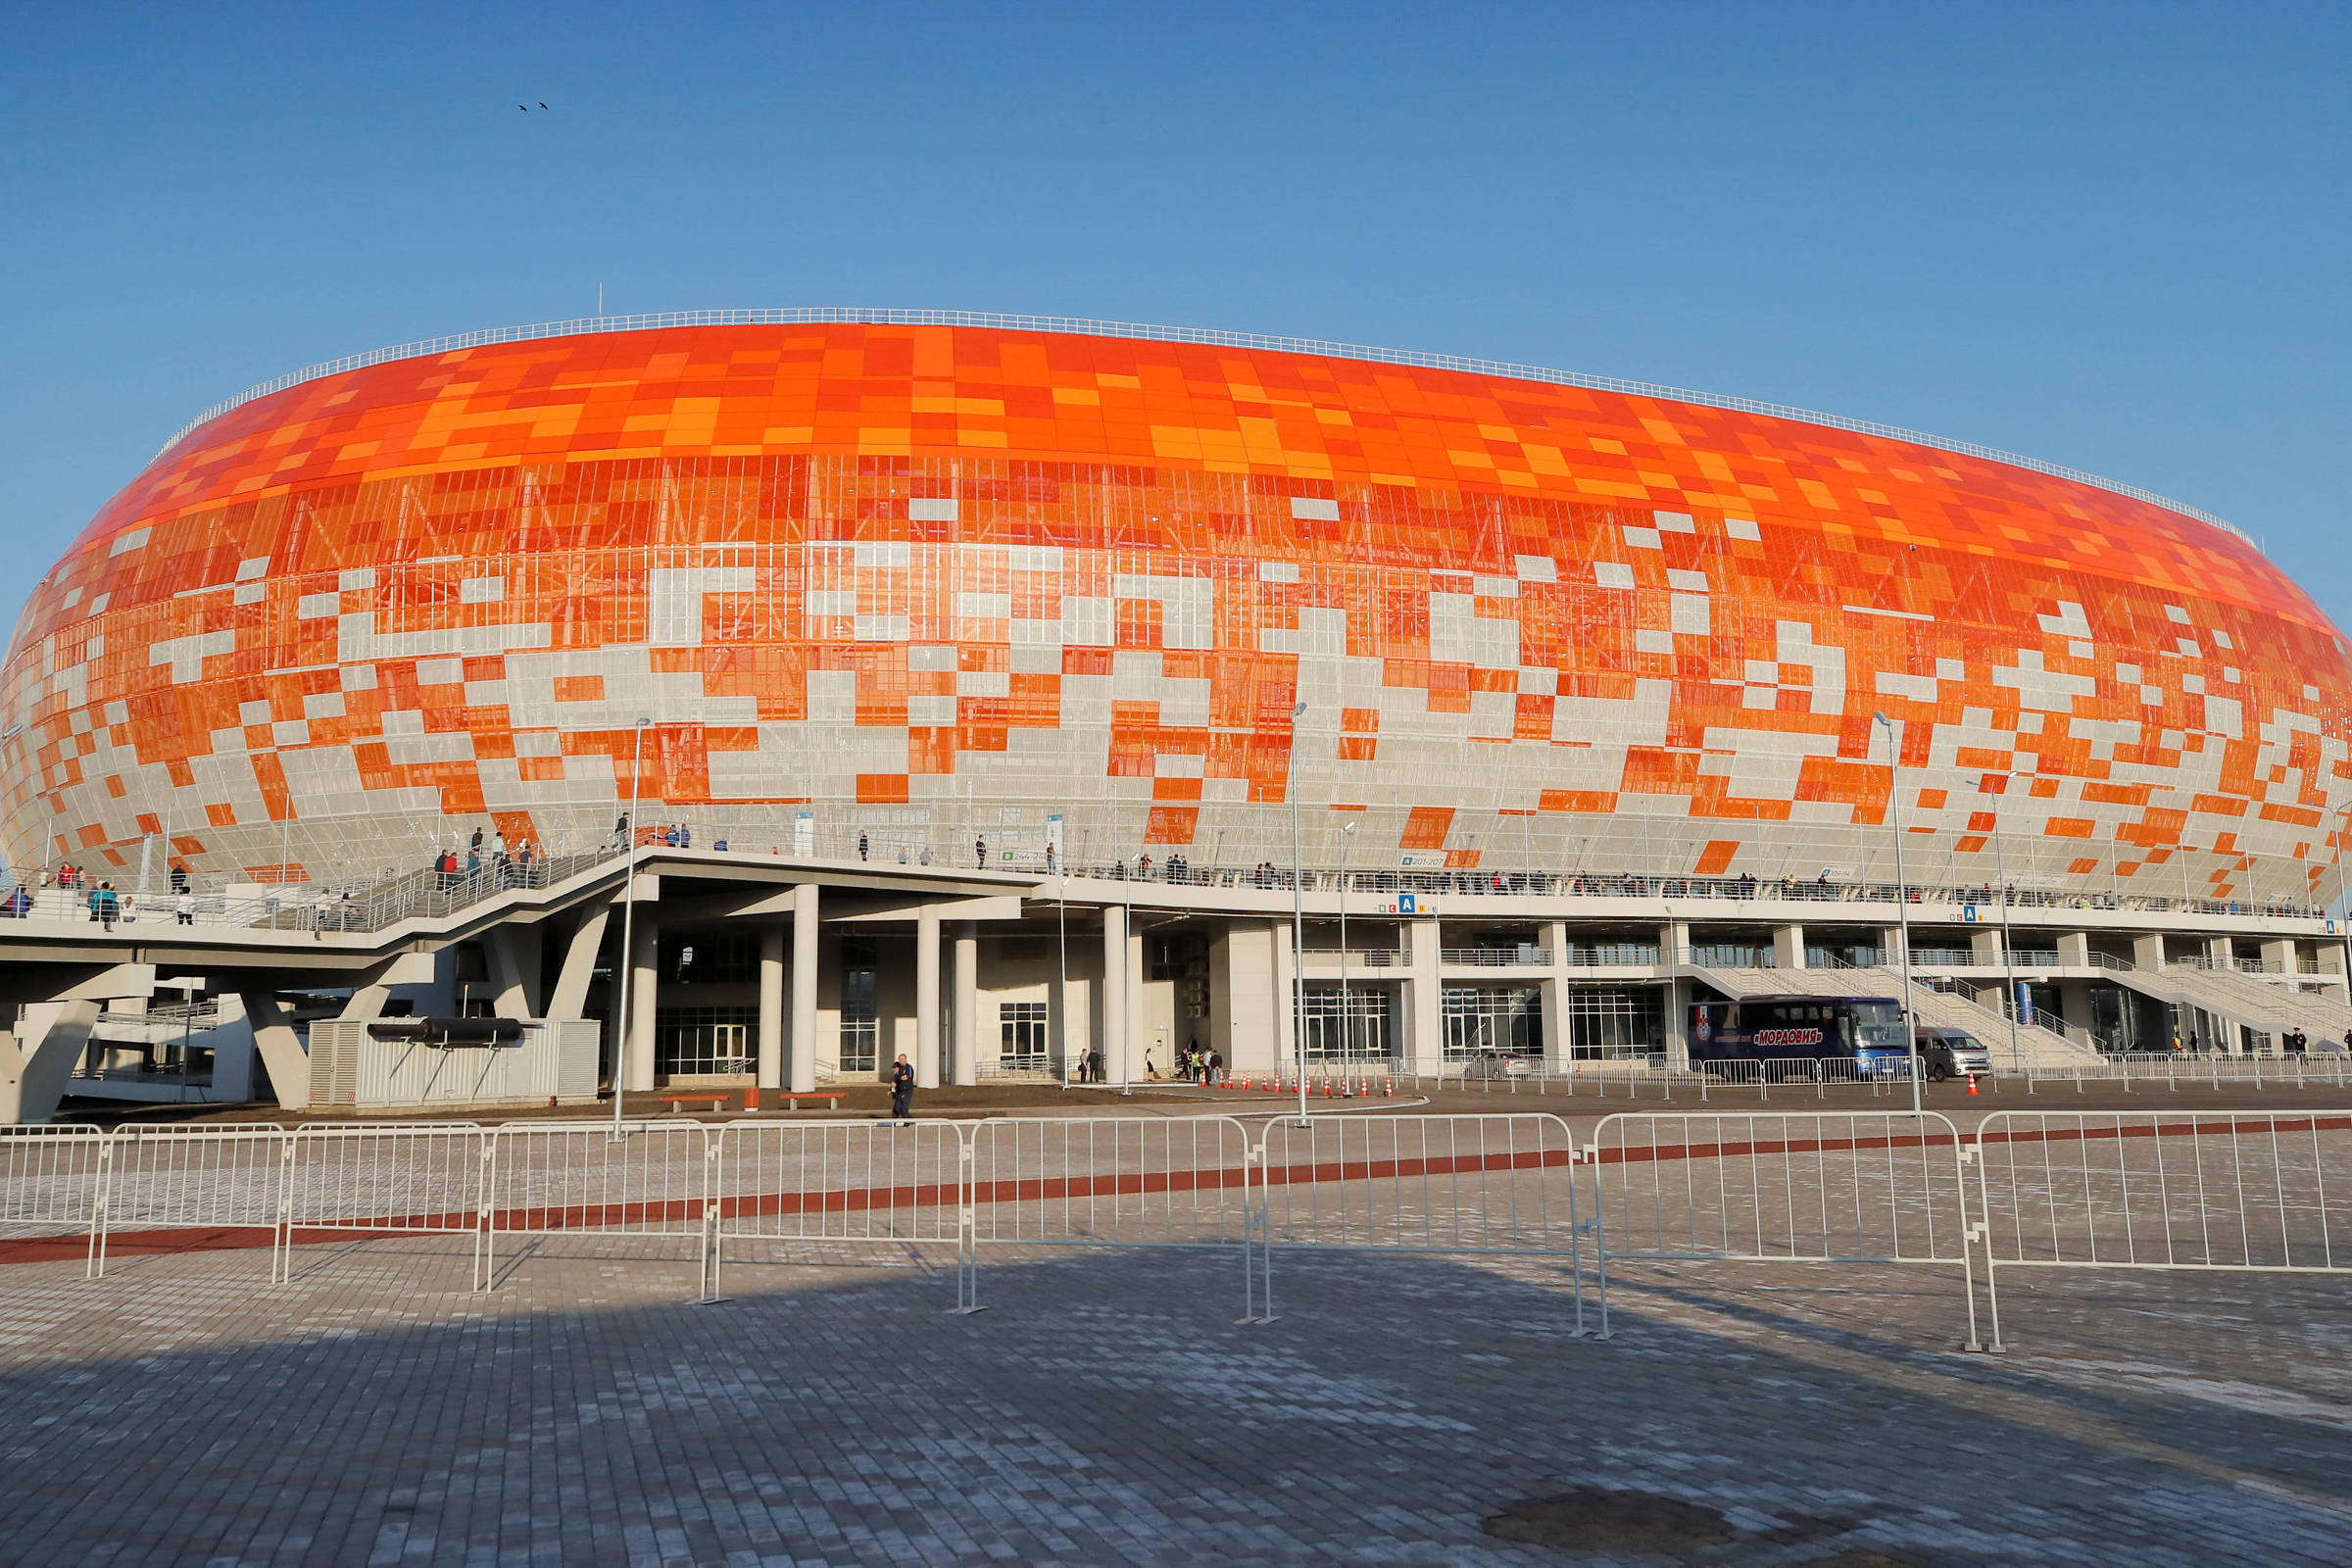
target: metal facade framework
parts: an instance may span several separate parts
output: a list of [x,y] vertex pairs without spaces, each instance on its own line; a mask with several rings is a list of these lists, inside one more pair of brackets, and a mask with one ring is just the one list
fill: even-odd
[[[125,869],[150,842],[201,874],[319,882],[415,864],[475,825],[557,852],[595,844],[632,782],[662,820],[779,853],[947,859],[1253,862],[1280,841],[1289,801],[1307,805],[1306,858],[1365,863],[1515,873],[1889,877],[1893,791],[1926,880],[2306,903],[2330,897],[2345,781],[2347,651],[2326,616],[2238,535],[2134,495],[1886,432],[1457,365],[1253,344],[942,320],[683,323],[465,343],[332,370],[234,405],[173,444],[111,503],[34,592],[0,678],[0,770],[12,860]],[[1871,750],[1872,712],[1891,718],[1900,758]],[[637,718],[650,718],[643,778],[630,778]]]

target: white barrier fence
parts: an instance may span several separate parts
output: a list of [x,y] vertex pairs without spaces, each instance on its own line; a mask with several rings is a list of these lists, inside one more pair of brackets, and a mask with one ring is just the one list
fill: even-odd
[[1248,1128],[1229,1116],[1177,1117],[992,1118],[970,1125],[963,1208],[970,1254],[982,1246],[1235,1249],[1243,1261],[1245,1323],[1270,1315],[1252,1254],[1253,1220],[1251,1169],[1256,1154]]
[[494,1269],[498,1237],[592,1232],[599,1237],[638,1237],[692,1243],[703,1299],[712,1296],[710,1182],[712,1151],[710,1129],[700,1121],[673,1119],[629,1121],[619,1125],[601,1120],[503,1124],[492,1131],[481,1245],[485,1283]]
[[896,1250],[942,1244],[957,1248],[957,1305],[969,1311],[976,1283],[966,1262],[964,1191],[967,1142],[956,1124],[931,1121],[890,1123],[746,1119],[724,1125],[713,1144],[710,1192],[712,1219],[710,1292],[717,1296],[720,1271],[731,1248],[848,1258],[878,1244]]
[[1993,1348],[2000,1348],[1997,1277],[2004,1269],[2042,1268],[2335,1274],[2352,1273],[2352,1109],[2250,1112],[1997,1112],[1986,1117],[1973,1140]]
[[1593,1169],[1602,1335],[1608,1332],[1606,1284],[1609,1259],[1945,1265],[1961,1269],[1969,1300],[1967,1348],[1978,1348],[1973,1264],[1964,1211],[1961,1140],[1951,1121],[1934,1112],[1615,1113],[1600,1120],[1587,1153]]
[[1575,1139],[1558,1115],[1540,1113],[1451,1115],[1406,1114],[1274,1120],[1263,1129],[1257,1149],[1266,1311],[1271,1316],[1271,1252],[1276,1250],[1553,1256],[1568,1259],[1579,1336],[1585,1333]]
[[1943,1114],[1886,1111],[1621,1111],[1601,1118],[1584,1148],[1554,1112],[1278,1116],[1253,1129],[1230,1116],[996,1118],[964,1124],[744,1118],[716,1127],[678,1118],[611,1122],[28,1130],[0,1136],[0,1220],[20,1244],[87,1234],[87,1274],[103,1276],[114,1241],[227,1248],[270,1248],[273,1282],[291,1277],[295,1245],[324,1236],[468,1238],[476,1289],[493,1285],[501,1239],[568,1235],[670,1242],[696,1259],[702,1299],[715,1299],[723,1261],[775,1251],[847,1261],[878,1245],[900,1252],[954,1247],[959,1310],[975,1310],[981,1248],[1232,1249],[1244,1266],[1244,1320],[1268,1321],[1275,1251],[1549,1256],[1567,1260],[1580,1334],[1586,1332],[1583,1241],[1594,1238],[1599,1338],[1609,1336],[1608,1265],[1637,1260],[1957,1266],[1969,1296],[1969,1345],[1976,1346],[1975,1258],[1984,1250],[1992,1348],[1999,1348],[1997,1275],[2020,1267],[2352,1274],[2352,1109],[2248,1111],[1994,1111],[1966,1139]]
[[9,1237],[63,1236],[86,1232],[95,1246],[94,1218],[105,1135],[90,1126],[33,1126],[0,1127],[0,1234]]
[[487,1235],[484,1222],[490,1180],[491,1136],[474,1124],[401,1127],[304,1125],[286,1135],[273,1259],[273,1279],[290,1279],[295,1234],[466,1235],[473,1242],[473,1280],[477,1287],[487,1283]]

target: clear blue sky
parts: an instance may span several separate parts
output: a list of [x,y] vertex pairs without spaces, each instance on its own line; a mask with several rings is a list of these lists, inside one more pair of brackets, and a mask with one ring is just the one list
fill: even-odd
[[2342,6],[1871,6],[808,7],[13,7],[0,63],[0,619],[86,519],[199,407],[312,361],[427,335],[591,313],[601,280],[610,311],[829,304],[967,308],[1216,326],[1480,355],[1780,400],[2004,447],[2128,480],[2235,519],[2352,628],[2345,474],[2352,379],[2352,10]]

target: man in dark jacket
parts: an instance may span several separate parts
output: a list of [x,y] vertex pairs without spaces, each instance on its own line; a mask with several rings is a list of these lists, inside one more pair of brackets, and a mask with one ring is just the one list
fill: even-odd
[[905,1054],[901,1054],[891,1073],[890,1080],[892,1095],[892,1117],[893,1121],[911,1120],[911,1098],[915,1085],[915,1074]]

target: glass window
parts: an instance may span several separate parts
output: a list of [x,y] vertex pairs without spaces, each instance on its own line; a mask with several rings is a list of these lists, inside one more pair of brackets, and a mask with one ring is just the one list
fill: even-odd
[[[874,1072],[878,1042],[875,973],[869,953],[862,967],[845,967],[842,976],[838,1068],[843,1074]],[[845,964],[854,956],[845,951]]]
[[659,1009],[656,1028],[656,1067],[661,1074],[684,1076],[734,1075],[752,1072],[758,1009],[750,1007],[682,1007]]
[[1384,1059],[1392,1055],[1390,992],[1380,987],[1350,985],[1346,992],[1344,1004],[1340,986],[1308,984],[1304,989],[1302,1020],[1302,1049],[1309,1060]]
[[1621,1059],[1663,1050],[1663,997],[1650,988],[1625,991],[1570,988],[1566,997],[1569,1048],[1572,1056],[1581,1059]]
[[1001,1059],[1005,1066],[1044,1067],[1048,1052],[1048,1004],[1040,1002],[1030,1003],[1005,1003],[1000,1004]]
[[1513,1055],[1542,1055],[1541,995],[1534,987],[1448,987],[1442,993],[1446,1058],[1458,1059],[1490,1053]]

